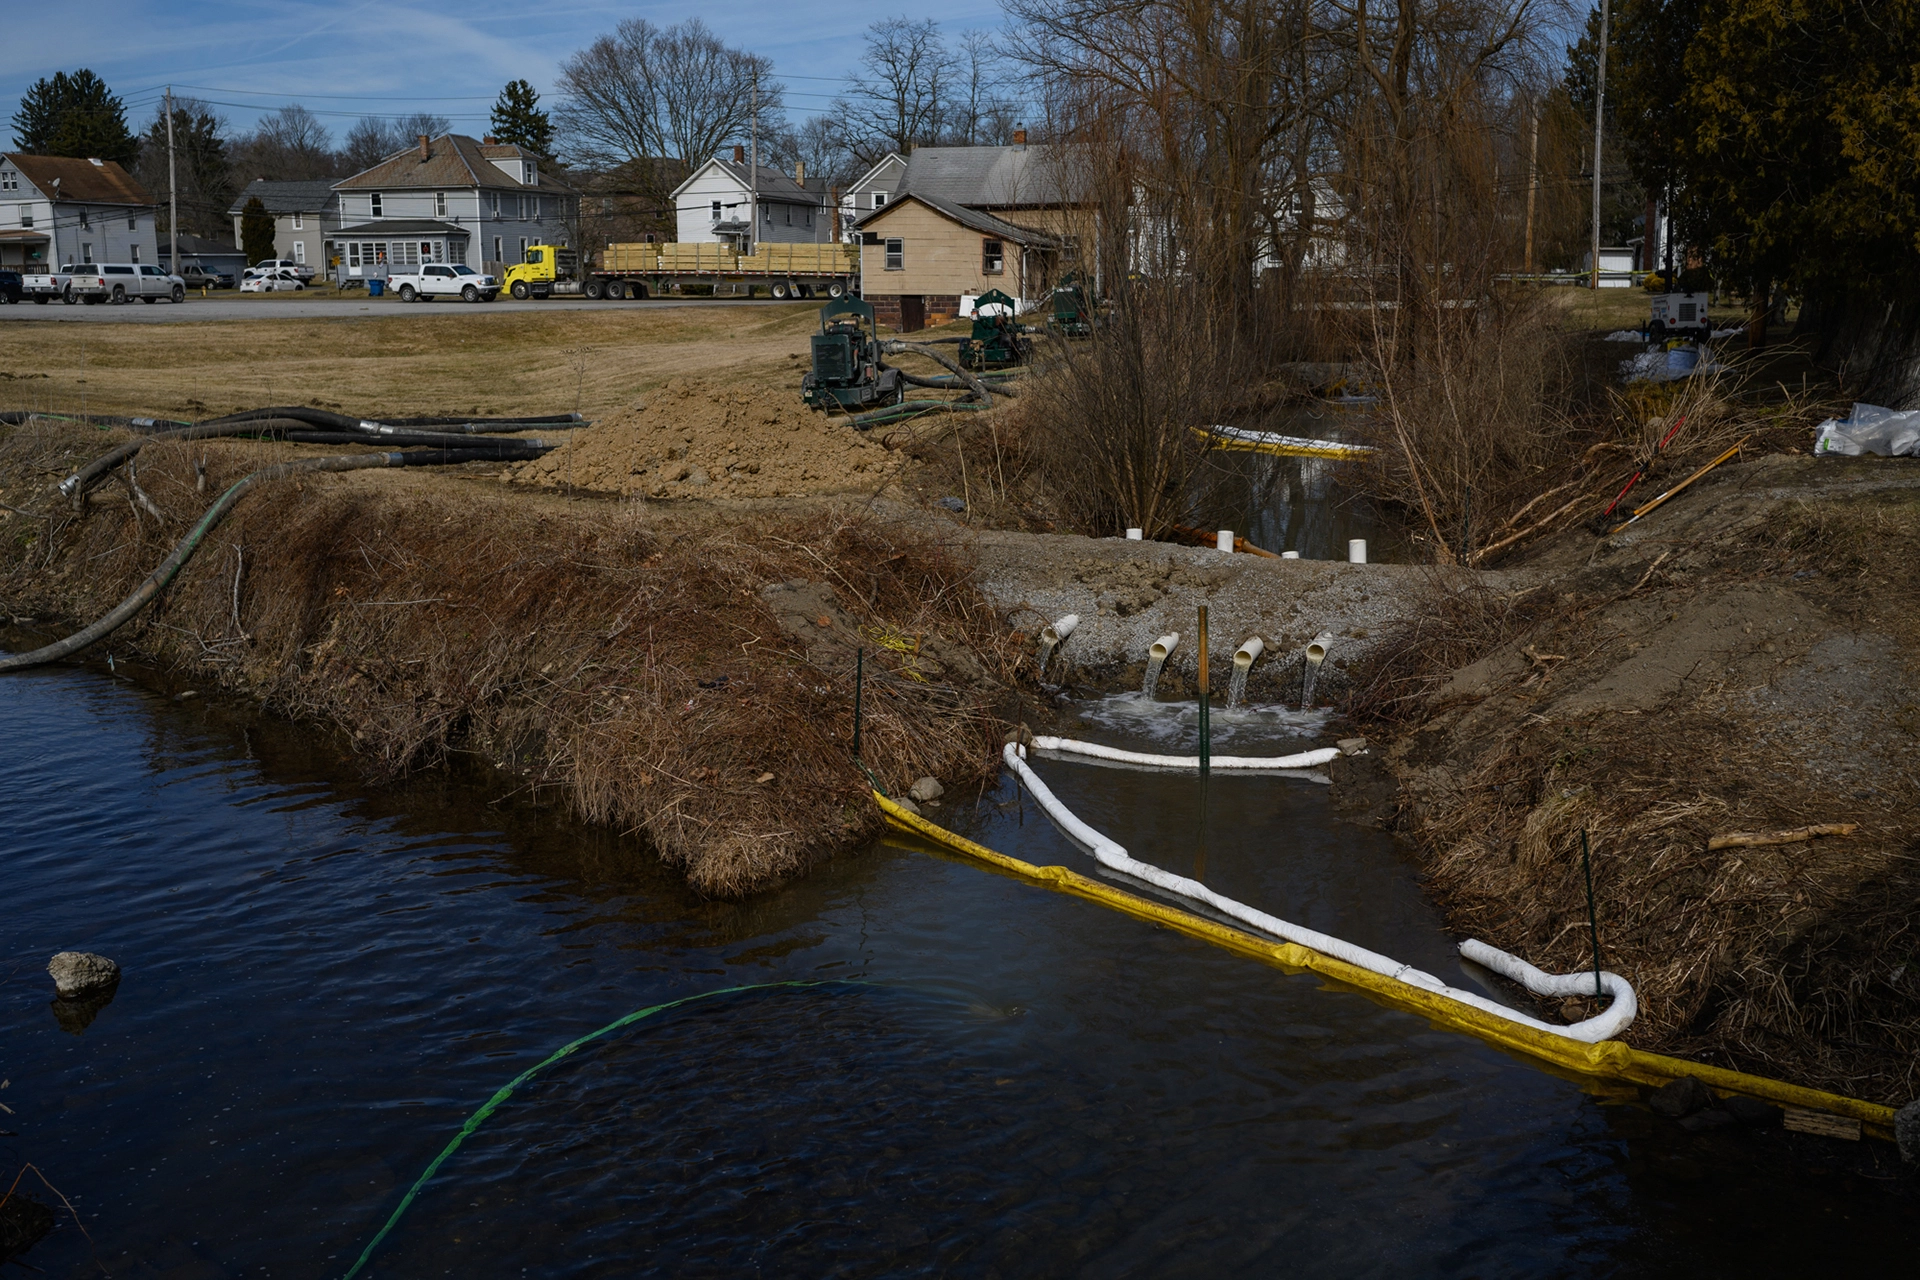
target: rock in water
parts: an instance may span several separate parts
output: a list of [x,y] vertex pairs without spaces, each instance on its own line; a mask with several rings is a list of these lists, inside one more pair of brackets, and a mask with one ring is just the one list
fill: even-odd
[[923,816],[919,807],[910,797],[895,797],[894,801],[899,807],[916,816]]
[[57,994],[64,999],[76,999],[111,989],[120,979],[120,967],[113,961],[96,953],[62,952],[51,957],[47,970],[55,981]]
[[1656,1113],[1675,1119],[1685,1117],[1712,1105],[1713,1097],[1705,1085],[1696,1077],[1684,1076],[1658,1088],[1649,1096],[1649,1105]]
[[1895,1118],[1895,1132],[1898,1146],[1904,1161],[1920,1166],[1920,1098],[1909,1103],[1898,1111]]
[[909,795],[915,800],[923,803],[940,799],[944,794],[944,786],[936,779],[928,775],[916,781],[909,790]]

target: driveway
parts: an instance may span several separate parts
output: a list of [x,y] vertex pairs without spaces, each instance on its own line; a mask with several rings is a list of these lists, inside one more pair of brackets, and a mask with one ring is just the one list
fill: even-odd
[[456,301],[405,304],[392,297],[370,298],[363,293],[310,296],[300,293],[245,294],[223,291],[206,298],[190,293],[184,303],[66,305],[61,303],[0,305],[0,321],[47,321],[101,323],[160,323],[274,319],[355,318],[376,315],[492,314],[501,312],[612,311],[668,308],[770,305],[793,306],[793,302],[738,298],[672,298],[620,301],[561,298],[518,302],[504,296],[491,303],[469,304]]

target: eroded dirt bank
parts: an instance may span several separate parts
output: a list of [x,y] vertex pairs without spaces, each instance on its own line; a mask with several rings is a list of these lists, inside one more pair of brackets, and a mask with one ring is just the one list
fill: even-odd
[[[1582,530],[1562,536],[1513,572],[1527,587],[1441,583],[1385,643],[1364,702],[1402,723],[1389,757],[1399,786],[1380,815],[1419,840],[1434,891],[1458,926],[1557,972],[1591,963],[1579,835],[1590,837],[1604,961],[1635,981],[1644,1010],[1627,1037],[1636,1045],[1782,1076],[1900,1105],[1920,1093],[1920,869],[1917,865],[1915,642],[1920,640],[1920,568],[1908,552],[1920,530],[1920,472],[1911,461],[1774,456],[1727,468],[1629,531],[1600,540]],[[1856,823],[1854,835],[1708,849],[1713,836]]]

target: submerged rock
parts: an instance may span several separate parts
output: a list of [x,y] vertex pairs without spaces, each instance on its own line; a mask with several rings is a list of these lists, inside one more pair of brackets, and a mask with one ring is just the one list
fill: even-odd
[[1714,1100],[1708,1088],[1696,1077],[1684,1076],[1654,1090],[1649,1099],[1649,1104],[1656,1113],[1675,1119],[1679,1119],[1711,1106]]
[[923,816],[920,808],[910,796],[893,797],[894,804],[916,816]]
[[97,954],[76,952],[63,952],[53,955],[48,966],[48,972],[53,977],[57,993],[63,999],[75,999],[95,995],[112,989],[120,979],[120,969],[116,962]]
[[1916,1099],[1902,1108],[1896,1113],[1894,1126],[1897,1143],[1903,1160],[1911,1164],[1920,1165],[1920,1099]]
[[938,801],[944,794],[944,787],[937,779],[927,776],[917,780],[909,790],[909,795],[916,801],[923,802]]

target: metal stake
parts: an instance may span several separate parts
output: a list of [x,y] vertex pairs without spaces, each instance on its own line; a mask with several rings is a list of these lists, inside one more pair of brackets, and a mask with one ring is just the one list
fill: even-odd
[[1601,956],[1597,928],[1597,917],[1591,870],[1589,839],[1587,830],[1583,828],[1580,832],[1592,947],[1596,998],[1602,997],[1601,972]]
[[864,648],[857,649],[856,666],[856,680],[854,718],[853,753],[857,761],[861,755],[862,701],[864,656]]
[[1198,608],[1198,686],[1199,708],[1199,772],[1203,779],[1210,775],[1210,713],[1209,662],[1207,628],[1207,606],[1201,604]]

